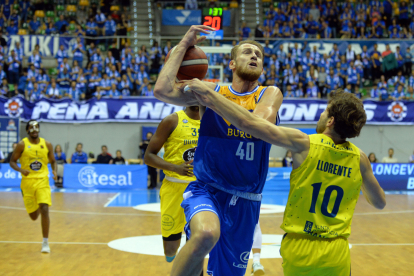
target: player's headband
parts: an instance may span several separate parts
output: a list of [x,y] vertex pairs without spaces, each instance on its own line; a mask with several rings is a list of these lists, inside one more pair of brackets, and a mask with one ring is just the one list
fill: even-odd
[[39,123],[36,121],[31,121],[29,124],[29,126],[32,126],[31,130],[30,128],[29,131],[30,133],[34,132],[36,132],[34,131],[39,132],[40,128]]

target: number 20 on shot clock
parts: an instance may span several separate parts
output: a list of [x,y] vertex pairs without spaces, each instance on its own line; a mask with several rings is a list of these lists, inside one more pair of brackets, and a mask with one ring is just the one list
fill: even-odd
[[202,24],[206,26],[210,26],[216,30],[222,30],[222,21],[223,9],[221,8],[203,8],[202,13]]

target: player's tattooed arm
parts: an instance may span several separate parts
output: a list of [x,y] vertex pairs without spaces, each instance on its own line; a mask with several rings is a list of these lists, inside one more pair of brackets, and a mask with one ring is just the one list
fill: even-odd
[[383,190],[380,186],[378,182],[373,173],[371,165],[368,158],[364,152],[360,149],[360,165],[361,173],[363,181],[361,188],[364,195],[369,204],[373,206],[378,209],[383,209],[386,204],[385,194]]

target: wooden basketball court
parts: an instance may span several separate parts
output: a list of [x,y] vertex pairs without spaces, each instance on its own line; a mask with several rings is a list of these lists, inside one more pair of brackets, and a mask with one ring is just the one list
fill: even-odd
[[[67,276],[88,275],[169,275],[172,264],[166,263],[164,257],[126,252],[114,249],[108,246],[109,242],[119,239],[139,236],[160,235],[160,213],[140,211],[132,208],[103,207],[116,193],[52,193],[53,204],[50,215],[51,221],[50,242],[51,254],[40,253],[42,239],[40,221],[31,221],[25,210],[20,192],[0,192],[0,275],[40,275]],[[387,207],[383,210],[379,211],[370,206],[362,195],[356,208],[352,226],[352,233],[349,241],[351,245],[352,275],[393,275],[414,275],[414,195],[391,194],[387,196]],[[282,213],[261,215],[260,221],[263,234],[283,235],[282,231],[279,227],[282,221]],[[266,275],[273,276],[283,275],[280,258],[270,258],[260,260],[265,267]],[[248,266],[246,275],[250,275],[251,261]],[[276,243],[274,250],[280,250]],[[143,247],[144,251],[152,249]]]

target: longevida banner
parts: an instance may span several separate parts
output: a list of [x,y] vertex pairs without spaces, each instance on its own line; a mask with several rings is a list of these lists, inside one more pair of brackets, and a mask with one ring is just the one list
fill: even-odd
[[96,164],[68,164],[64,166],[64,188],[82,188],[105,189],[142,189],[147,188],[147,165],[118,165]]
[[414,163],[398,163],[394,164],[384,163],[373,163],[372,166],[373,172],[379,183],[384,190],[414,190]]
[[[22,178],[21,173],[18,172],[12,169],[9,164],[4,164],[0,163],[0,187],[20,187],[21,180]],[[49,182],[50,186],[53,186],[54,184],[53,176],[50,164],[48,165],[49,171]]]

